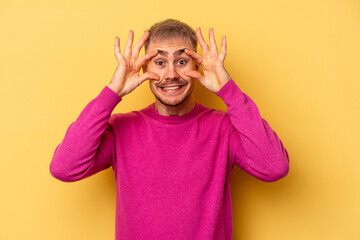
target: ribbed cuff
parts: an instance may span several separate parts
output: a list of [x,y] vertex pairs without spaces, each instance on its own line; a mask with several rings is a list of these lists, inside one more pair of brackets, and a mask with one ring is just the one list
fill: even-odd
[[234,79],[230,79],[217,93],[218,96],[221,97],[226,104],[234,100],[233,98],[237,96],[237,97],[242,95],[243,93],[236,83],[232,80]]
[[103,104],[107,106],[112,109],[114,109],[118,103],[122,100],[122,97],[121,97],[111,89],[107,86],[105,86],[102,90],[98,96],[99,101]]

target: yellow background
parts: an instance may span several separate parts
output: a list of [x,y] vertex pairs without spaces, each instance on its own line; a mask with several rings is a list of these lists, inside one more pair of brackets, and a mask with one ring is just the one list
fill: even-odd
[[[237,167],[233,169],[231,187],[233,206],[233,239],[250,240],[298,240],[339,239],[360,240],[360,174],[359,142],[360,16],[360,0],[280,0],[164,1],[36,0],[32,1],[4,0],[0,2],[0,98],[1,110],[0,239],[114,239],[115,226],[115,186],[112,169],[108,169],[90,178],[74,183],[63,183],[51,177],[49,167],[53,152],[62,139],[68,126],[74,121],[89,101],[96,97],[103,87],[109,83],[116,66],[113,50],[115,36],[119,36],[123,50],[129,29],[134,30],[136,42],[151,24],[169,17],[180,19],[194,27],[201,27],[205,36],[210,27],[214,27],[218,44],[222,35],[227,35],[228,53],[225,63],[227,70],[242,90],[256,102],[262,115],[279,135],[290,155],[290,174],[276,183],[265,183],[245,174]],[[125,98],[113,112],[125,112],[145,107],[154,100],[146,82]],[[196,100],[207,106],[227,110],[220,99],[197,84]]]

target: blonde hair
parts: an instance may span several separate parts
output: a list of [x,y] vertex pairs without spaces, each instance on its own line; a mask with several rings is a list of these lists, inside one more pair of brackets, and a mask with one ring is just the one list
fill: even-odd
[[166,20],[156,23],[155,24],[151,26],[149,30],[150,34],[144,46],[145,47],[145,51],[146,53],[150,42],[153,41],[168,39],[177,38],[188,39],[194,49],[194,51],[196,51],[198,42],[197,40],[195,31],[188,25],[178,20],[172,19],[166,19]]

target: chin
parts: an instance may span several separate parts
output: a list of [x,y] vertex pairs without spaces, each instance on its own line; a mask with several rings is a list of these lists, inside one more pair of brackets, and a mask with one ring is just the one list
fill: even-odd
[[191,95],[188,95],[180,99],[171,99],[167,98],[165,99],[158,96],[156,96],[156,99],[161,103],[166,106],[171,107],[177,107],[181,105],[186,102],[186,101],[189,97]]

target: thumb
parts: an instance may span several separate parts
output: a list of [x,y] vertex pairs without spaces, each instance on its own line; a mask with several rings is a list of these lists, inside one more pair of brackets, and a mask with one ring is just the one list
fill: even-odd
[[188,71],[184,73],[186,76],[196,79],[203,85],[204,85],[204,77],[200,72],[193,70],[189,71]]
[[155,73],[151,72],[147,72],[145,73],[140,76],[139,77],[139,84],[140,84],[147,80],[155,80],[159,81],[160,79],[159,75]]

